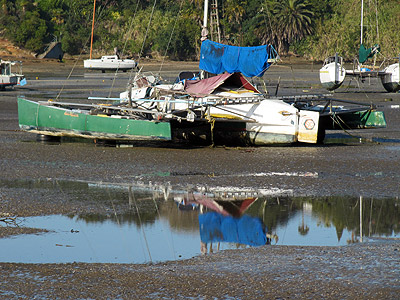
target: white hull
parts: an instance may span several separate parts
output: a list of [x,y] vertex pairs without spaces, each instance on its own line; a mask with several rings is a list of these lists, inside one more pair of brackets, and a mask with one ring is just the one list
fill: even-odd
[[323,66],[320,70],[320,81],[323,87],[329,90],[334,90],[340,87],[344,80],[346,75],[346,70],[338,63],[332,62]]
[[384,72],[385,74],[381,76],[381,81],[385,89],[389,92],[396,92],[400,90],[400,72],[399,63],[389,65],[386,69],[385,67]]
[[297,142],[317,143],[318,134],[319,112],[301,111],[289,104],[277,99],[264,99],[260,103],[252,104],[239,104],[222,106],[221,108],[217,107],[211,107],[210,112],[211,116],[219,116],[234,117],[240,115],[247,117],[242,119],[250,120],[246,124],[246,132],[252,144],[256,145],[277,144],[285,144]]
[[120,70],[124,71],[134,69],[137,65],[137,64],[135,60],[127,59],[120,59],[116,56],[102,56],[102,58],[100,59],[90,59],[84,60],[84,68],[89,69],[96,70],[100,70],[104,71],[109,70]]
[[4,88],[8,86],[13,86],[18,84],[19,78],[18,76],[14,75],[0,75],[0,88]]
[[[215,119],[233,119],[246,121],[246,134],[251,143],[255,145],[290,144],[295,142],[318,143],[319,112],[300,110],[280,99],[267,99],[260,97],[261,98],[253,103],[233,104],[210,106],[210,116]],[[186,110],[189,104],[171,101],[153,102],[141,102],[138,97],[149,93],[148,88],[133,88],[131,94],[134,101],[142,107],[147,106],[153,110],[157,104],[157,111],[170,112],[176,110]],[[215,99],[215,96],[234,96],[239,101],[248,97],[254,97],[254,93],[243,93],[239,95],[234,93],[224,92],[211,95],[209,99]],[[164,86],[156,86],[160,89],[170,90],[174,87],[166,85]],[[128,92],[124,92],[119,95],[121,99],[128,99]],[[202,101],[208,101],[206,96]]]
[[320,81],[323,87],[331,91],[336,89],[340,87],[344,80],[346,76],[350,76],[359,78],[374,77],[380,77],[383,87],[389,92],[396,92],[400,90],[400,70],[399,63],[395,63],[388,66],[383,71],[369,70],[364,68],[358,67],[358,69],[352,70],[346,70],[341,64],[333,62],[324,64],[324,65],[320,70]]

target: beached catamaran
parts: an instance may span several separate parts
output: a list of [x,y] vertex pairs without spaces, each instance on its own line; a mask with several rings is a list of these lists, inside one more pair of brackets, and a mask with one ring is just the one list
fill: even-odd
[[[91,100],[111,100],[110,104],[81,104],[50,101],[36,102],[20,97],[18,101],[19,125],[22,130],[47,136],[67,136],[106,140],[124,141],[155,140],[166,141],[171,140],[197,143],[235,145],[262,145],[289,144],[298,142],[313,143],[323,142],[326,129],[352,129],[386,127],[386,123],[383,112],[375,110],[373,105],[333,99],[326,96],[269,97],[263,94],[244,77],[262,76],[274,60],[274,48],[270,45],[251,47],[239,47],[225,45],[208,40],[204,35],[201,48],[200,67],[207,76],[201,79],[191,79],[178,80],[175,84],[161,85],[145,76],[137,75],[126,91],[119,98],[105,99],[96,98]],[[203,28],[207,28],[207,4],[206,4]]]
[[373,65],[366,65],[368,59],[375,57],[380,51],[380,46],[376,44],[369,48],[365,48],[363,41],[363,31],[364,25],[363,21],[364,17],[364,1],[361,0],[361,13],[360,36],[360,43],[359,54],[351,70],[346,70],[343,65],[343,58],[336,53],[335,56],[326,58],[322,67],[320,70],[320,81],[323,87],[330,91],[337,89],[341,86],[347,76],[354,77],[360,80],[373,77],[377,78],[379,77],[383,86],[387,92],[396,92],[400,90],[400,56],[385,61],[378,67],[375,66],[375,61]]

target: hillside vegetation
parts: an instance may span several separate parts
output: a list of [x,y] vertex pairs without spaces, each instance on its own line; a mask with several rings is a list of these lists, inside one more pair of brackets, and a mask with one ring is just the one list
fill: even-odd
[[[319,61],[337,52],[348,60],[352,60],[358,53],[360,42],[361,1],[344,0],[217,0],[222,42],[233,45],[252,46],[270,43],[274,46],[280,55],[292,54]],[[165,56],[177,60],[187,60],[199,58],[201,25],[203,18],[203,1],[193,0],[97,0],[96,7],[93,51],[95,55],[112,54],[114,47],[118,47],[124,56]],[[42,52],[48,43],[55,40],[61,41],[63,49],[66,53],[73,55],[89,53],[94,0],[0,0],[0,36],[5,37],[19,47],[38,53]],[[381,48],[380,59],[398,56],[400,52],[400,40],[397,35],[400,27],[400,2],[396,0],[364,0],[364,46],[369,47],[378,43]]]

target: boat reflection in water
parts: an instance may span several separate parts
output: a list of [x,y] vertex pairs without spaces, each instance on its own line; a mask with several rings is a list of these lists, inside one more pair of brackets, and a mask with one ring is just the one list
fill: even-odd
[[[69,201],[71,207],[79,207],[82,212],[77,214],[28,217],[17,221],[19,227],[36,228],[49,233],[19,235],[0,239],[0,262],[43,263],[93,262],[104,263],[148,263],[190,258],[199,255],[224,250],[273,245],[324,246],[339,246],[382,238],[397,238],[400,231],[400,201],[396,198],[377,199],[361,197],[295,197],[289,191],[249,189],[239,191],[234,188],[212,187],[187,187],[145,183],[118,184],[99,182],[67,181],[48,179],[39,181],[22,180],[0,181],[0,188],[5,199],[13,197],[16,191],[21,191],[20,195],[41,194],[64,202]],[[3,222],[0,226],[12,226]],[[28,201],[41,201],[33,199]]]
[[[270,233],[260,217],[251,216],[246,213],[247,209],[255,202],[257,201],[258,197],[247,197],[245,193],[238,193],[229,197],[223,197],[216,198],[214,194],[200,193],[192,193],[178,202],[178,208],[185,210],[198,208],[200,212],[198,217],[201,245],[201,253],[205,254],[220,250],[221,243],[229,243],[234,245],[238,248],[249,246],[261,246],[271,244],[271,238],[278,242],[278,235]],[[217,247],[214,249],[213,244]]]

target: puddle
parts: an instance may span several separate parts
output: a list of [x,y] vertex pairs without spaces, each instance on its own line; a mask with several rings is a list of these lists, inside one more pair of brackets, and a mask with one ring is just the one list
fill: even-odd
[[[75,215],[55,215],[25,218],[18,221],[20,227],[46,229],[46,233],[19,235],[0,239],[0,262],[36,263],[60,263],[79,262],[102,263],[145,263],[184,259],[207,253],[239,248],[263,246],[272,247],[276,245],[332,246],[368,241],[381,237],[398,237],[400,229],[400,199],[370,199],[359,197],[330,197],[318,198],[286,196],[273,191],[259,190],[234,190],[206,187],[185,189],[163,185],[138,183],[130,185],[119,185],[115,184],[47,180],[43,181],[0,181],[0,187],[6,189],[38,190],[44,193],[62,193],[64,197],[70,197],[82,202],[93,201],[104,209],[104,213],[91,213]],[[0,221],[0,226],[13,226],[4,224]]]

